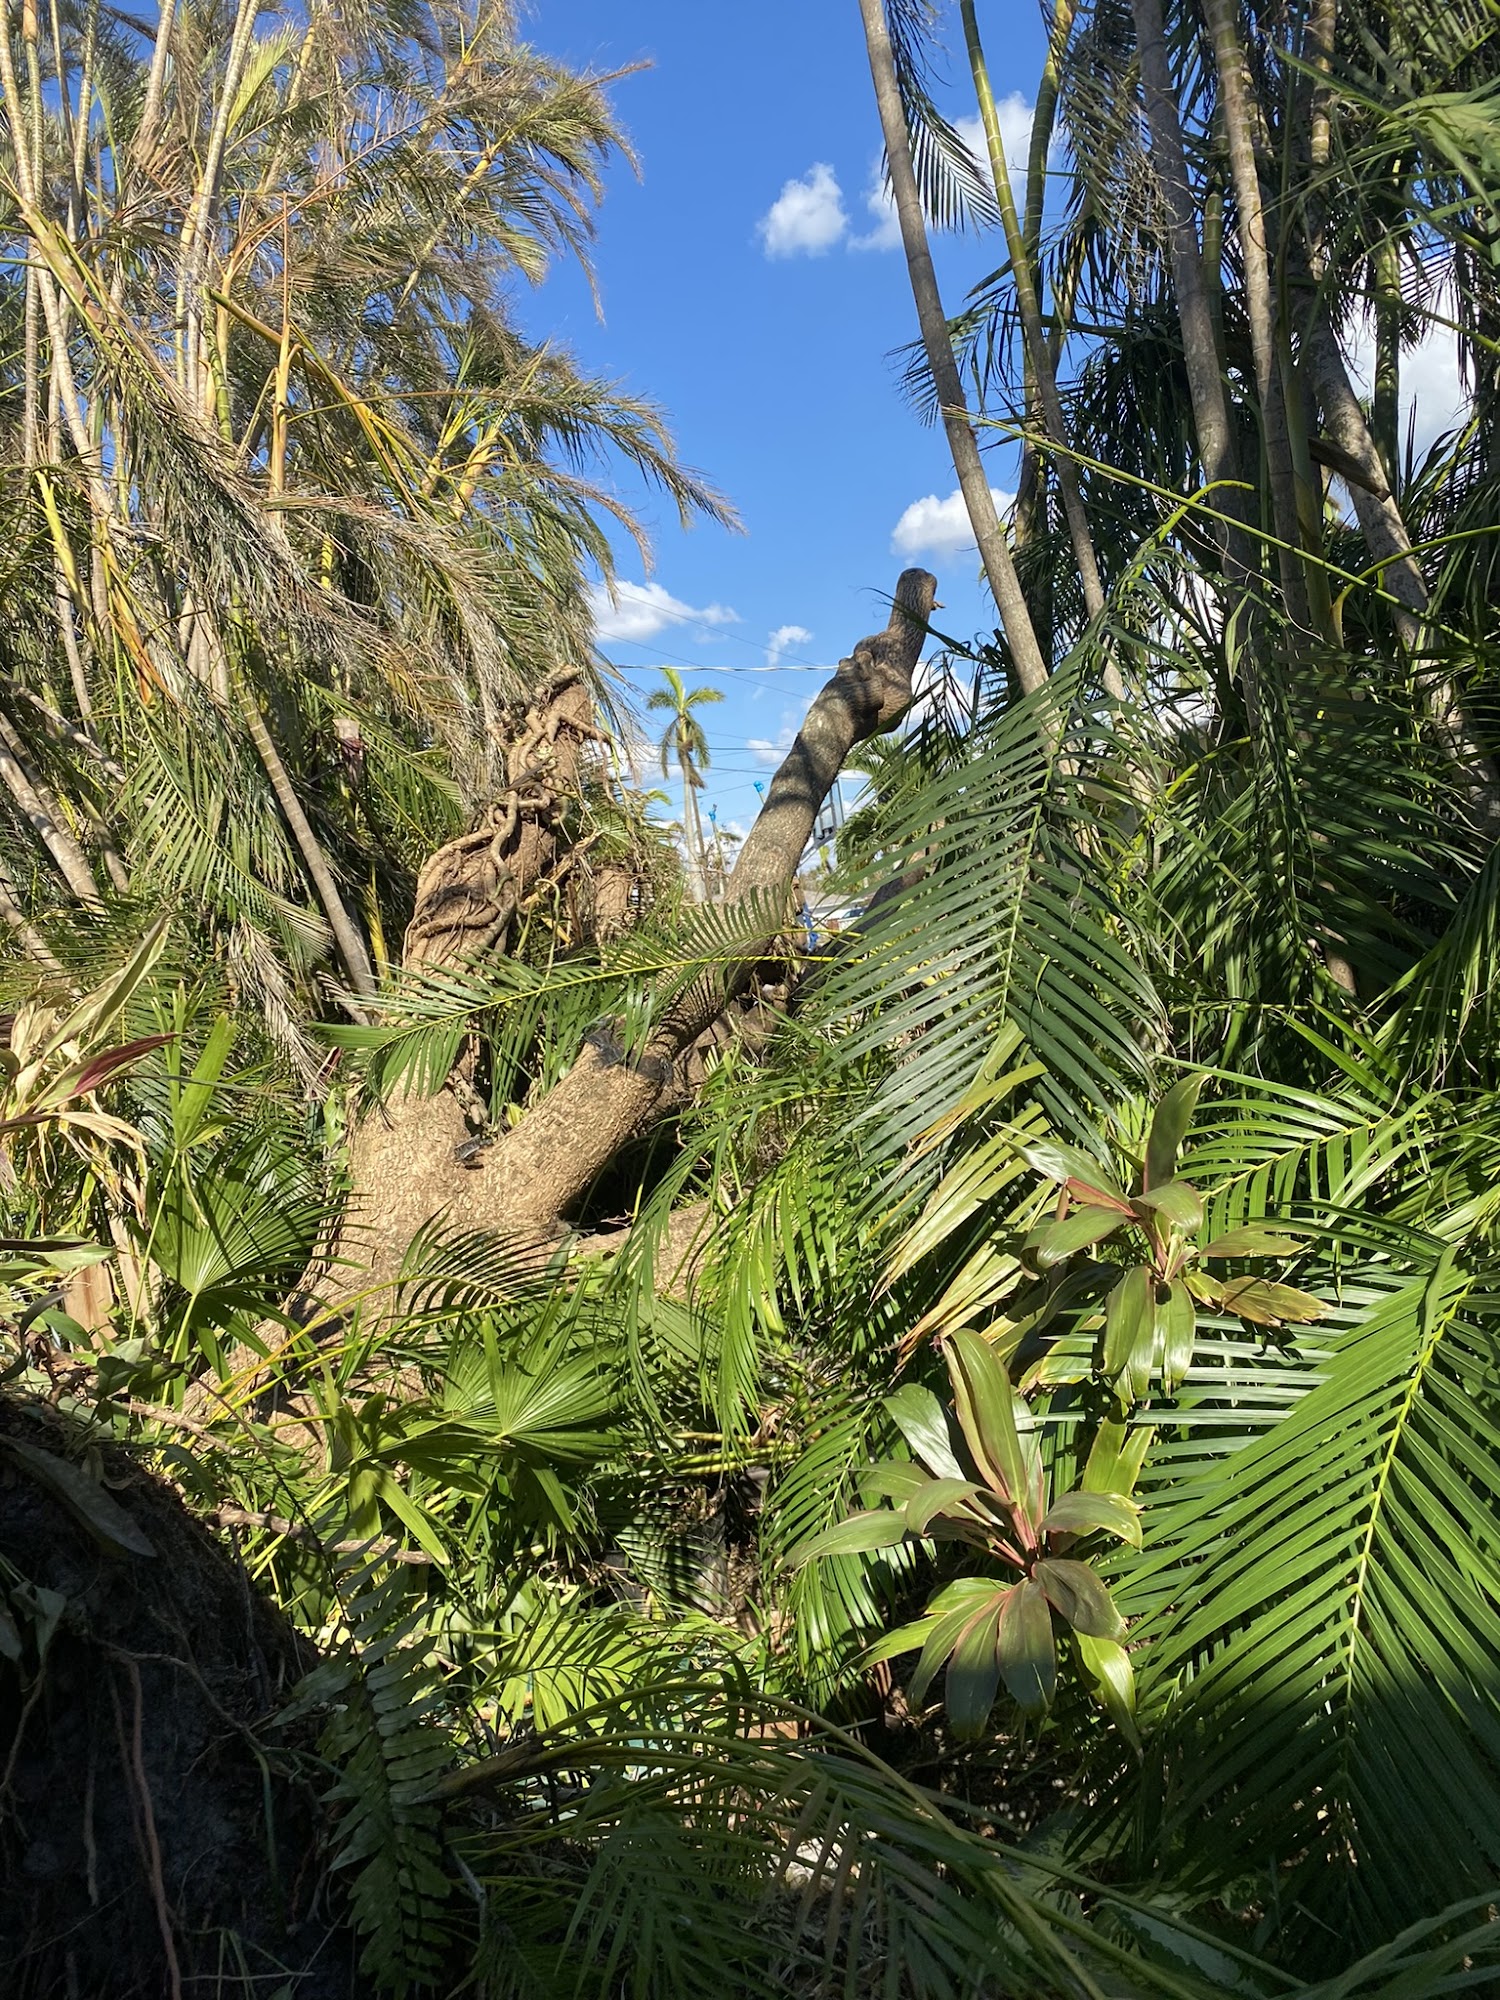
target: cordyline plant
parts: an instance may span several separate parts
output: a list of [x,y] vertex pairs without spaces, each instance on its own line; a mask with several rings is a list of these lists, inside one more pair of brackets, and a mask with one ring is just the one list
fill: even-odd
[[[44,1188],[52,1177],[46,1145],[60,1138],[110,1186],[116,1185],[102,1148],[124,1146],[140,1153],[140,1137],[134,1128],[100,1108],[95,1094],[114,1077],[172,1036],[152,1035],[112,1047],[98,1048],[162,952],[167,920],[158,919],[122,970],[99,989],[70,1004],[41,997],[25,1002],[0,1026],[0,1194],[8,1194],[25,1180]],[[34,1152],[23,1173],[15,1156],[28,1139]]]
[[[1055,1140],[1019,1142],[1016,1150],[1038,1172],[1061,1187],[1057,1214],[1028,1233],[1022,1248],[1022,1262],[1039,1277],[1057,1271],[1066,1261],[1130,1228],[1145,1237],[1145,1257],[1114,1276],[1111,1267],[1094,1266],[1094,1276],[1113,1280],[1104,1305],[1102,1371],[1125,1408],[1147,1398],[1154,1377],[1168,1396],[1183,1382],[1193,1358],[1198,1304],[1268,1327],[1314,1321],[1327,1311],[1322,1300],[1297,1288],[1253,1276],[1219,1279],[1199,1268],[1203,1263],[1291,1255],[1304,1248],[1295,1238],[1263,1225],[1238,1227],[1202,1243],[1195,1239],[1204,1222],[1204,1202],[1198,1190],[1176,1175],[1178,1156],[1196,1105],[1203,1078],[1193,1075],[1176,1084],[1159,1102],[1150,1127],[1138,1192],[1128,1196],[1093,1157]],[[1042,1367],[1038,1379],[1063,1380],[1057,1368]]]
[[978,1550],[1010,1574],[959,1578],[939,1589],[921,1618],[881,1638],[869,1656],[872,1662],[922,1648],[909,1693],[918,1703],[946,1661],[945,1705],[956,1736],[976,1738],[985,1726],[1001,1684],[1025,1713],[1040,1713],[1053,1701],[1057,1670],[1057,1621],[1061,1621],[1089,1683],[1133,1741],[1133,1672],[1123,1644],[1124,1622],[1091,1564],[1069,1553],[1079,1537],[1098,1532],[1141,1546],[1137,1505],[1129,1498],[1148,1433],[1129,1439],[1120,1424],[1101,1425],[1081,1487],[1051,1500],[1033,1417],[988,1342],[968,1329],[950,1334],[943,1347],[953,1388],[956,1430],[933,1392],[908,1384],[885,1401],[917,1461],[888,1461],[869,1467],[860,1481],[866,1497],[890,1502],[859,1513],[808,1540],[793,1556],[797,1565],[820,1557],[890,1548],[905,1540],[962,1542]]

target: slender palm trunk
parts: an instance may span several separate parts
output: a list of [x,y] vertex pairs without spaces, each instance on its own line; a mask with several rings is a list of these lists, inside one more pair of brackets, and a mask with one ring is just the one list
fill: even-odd
[[[246,691],[240,704],[246,728],[261,761],[318,896],[346,976],[353,991],[363,997],[372,997],[377,987],[364,942],[347,909],[325,853],[315,833],[253,693]],[[346,1000],[346,1010],[357,1020],[365,1019],[363,1010]]]
[[901,236],[925,351],[942,414],[953,462],[982,561],[1021,686],[1028,694],[1045,685],[1049,675],[995,504],[958,371],[928,242],[884,9],[884,0],[859,0]]
[[180,329],[179,381],[200,405],[204,398],[203,303],[201,292],[208,242],[216,221],[225,149],[260,0],[240,0],[227,58],[225,75],[209,137],[201,180],[182,231],[177,288],[177,323]]
[[[1198,235],[1193,194],[1165,43],[1161,0],[1131,0],[1141,74],[1144,113],[1167,221],[1168,254],[1200,461],[1210,483],[1218,488],[1213,503],[1224,520],[1217,531],[1230,585],[1244,587],[1258,570],[1244,522],[1244,496],[1234,488],[1242,476],[1224,383],[1224,367]],[[1258,733],[1260,702],[1252,647],[1240,649],[1240,684],[1252,733]]]
[[693,874],[693,898],[700,902],[707,899],[707,873],[703,838],[696,796],[695,774],[686,749],[679,746],[679,766],[684,792],[684,814],[690,828],[689,842]]
[[1375,359],[1371,419],[1371,430],[1383,463],[1386,482],[1394,493],[1400,469],[1400,320],[1401,298],[1399,260],[1396,244],[1389,239],[1378,247],[1374,256]]
[[1233,481],[1240,473],[1223,381],[1223,367],[1205,286],[1192,191],[1165,46],[1161,0],[1132,0],[1143,89],[1144,108],[1154,162],[1166,213],[1170,265],[1200,455],[1210,481]]
[[1346,460],[1346,482],[1369,553],[1380,569],[1381,586],[1395,602],[1390,607],[1397,635],[1422,680],[1424,704],[1480,825],[1492,829],[1500,822],[1500,772],[1488,754],[1452,680],[1444,674],[1422,673],[1428,599],[1425,581],[1400,507],[1388,484],[1384,459],[1354,390],[1327,313],[1320,311],[1308,339],[1314,379],[1329,439]]
[[[1070,447],[1054,362],[1043,324],[1037,279],[1017,209],[996,106],[972,0],[962,0],[962,16],[967,46],[1011,268],[1029,371],[1036,385],[1045,436],[1055,450],[1052,468],[1058,483],[1088,618],[1097,619],[1104,610],[1104,592],[1091,532]],[[1123,699],[1125,691],[1116,666],[1110,661],[1104,668],[1104,685],[1114,699]],[[1046,157],[1046,143],[1031,149]]]
[[1203,0],[1220,88],[1220,108],[1228,151],[1265,454],[1283,595],[1288,616],[1301,628],[1312,629],[1314,595],[1303,559],[1307,510],[1300,505],[1290,426],[1292,388],[1283,375],[1282,348],[1273,301],[1269,249],[1254,142],[1254,116],[1237,0]]
[[84,905],[97,905],[100,900],[99,890],[83,850],[66,825],[59,808],[30,768],[22,739],[7,717],[0,711],[0,779],[48,853],[72,896]]
[[25,954],[50,972],[60,973],[63,968],[42,936],[29,921],[21,907],[16,883],[4,861],[0,857],[0,918],[10,930]]

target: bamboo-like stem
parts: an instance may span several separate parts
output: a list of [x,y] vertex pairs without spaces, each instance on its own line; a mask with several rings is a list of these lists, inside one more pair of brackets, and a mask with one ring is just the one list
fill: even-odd
[[68,664],[71,684],[79,715],[86,724],[92,720],[93,704],[78,640],[75,619],[76,608],[73,592],[61,562],[54,556],[54,602],[59,630]]
[[6,692],[11,698],[23,700],[40,715],[49,733],[57,740],[63,742],[95,764],[114,782],[124,783],[127,775],[124,769],[104,748],[90,731],[74,723],[32,691],[11,681],[7,677]]
[[[1036,273],[1029,255],[1017,209],[997,111],[977,21],[974,0],[960,0],[968,53],[1015,290],[1027,358],[1038,392],[1045,436],[1059,450],[1052,469],[1057,480],[1088,618],[1093,621],[1103,614],[1105,599],[1095,548],[1079,485],[1076,465],[1069,453],[1069,436],[1055,369],[1043,325]],[[1112,697],[1121,701],[1126,693],[1117,668],[1111,660],[1104,668],[1104,684]]]
[[69,891],[81,904],[96,905],[100,902],[99,890],[83,850],[64,823],[55,804],[27,765],[24,743],[6,715],[0,709],[0,778],[51,858]]
[[[1283,374],[1281,344],[1273,302],[1268,240],[1255,153],[1251,92],[1236,0],[1203,0],[1219,85],[1220,109],[1227,146],[1256,379],[1265,462],[1278,543],[1278,561],[1286,613],[1295,625],[1313,631],[1314,609],[1309,587],[1309,567],[1298,558],[1309,524],[1308,508],[1300,502],[1289,420],[1291,396]],[[1320,619],[1320,636],[1332,639],[1327,624]]]
[[[1141,73],[1143,104],[1154,164],[1167,218],[1168,250],[1199,456],[1210,482],[1224,490],[1216,503],[1231,522],[1243,520],[1242,502],[1234,489],[1240,470],[1223,378],[1223,360],[1204,275],[1193,196],[1164,37],[1161,0],[1131,0]],[[1245,529],[1225,522],[1222,532],[1226,571],[1232,584],[1245,585],[1258,570]],[[1241,650],[1240,682],[1252,733],[1258,733],[1259,690],[1252,649]]]
[[[65,307],[71,311],[71,300],[59,274],[77,275],[71,270],[72,249],[64,240],[60,250],[56,231],[23,186],[19,205],[38,279],[38,293],[51,347],[49,358],[61,410],[66,417],[71,445],[88,472],[91,490],[104,512],[108,511],[108,495],[99,474],[99,454],[84,413],[69,355]],[[8,109],[14,89],[14,74],[5,47],[5,37],[0,34],[0,76]]]
[[26,266],[23,320],[23,390],[21,426],[23,463],[30,469],[35,469],[41,457],[40,390],[41,364],[41,329],[40,274],[35,261],[35,252],[28,247]]
[[63,968],[40,933],[28,920],[20,904],[18,887],[4,857],[0,855],[0,918],[10,929],[26,955],[52,973],[61,973]]
[[[23,331],[22,449],[24,462],[28,467],[36,465],[40,454],[40,274],[34,249],[28,242],[26,261]],[[3,29],[0,33],[0,84],[14,155],[17,187],[25,203],[34,198],[37,164],[32,151],[35,122],[26,116],[13,63],[11,39],[11,0],[5,0]]]
[[921,333],[955,469],[983,565],[1022,689],[1031,693],[1046,684],[1048,674],[985,470],[954,355],[933,264],[912,162],[909,139],[882,0],[859,0],[896,210]]
[[150,149],[155,142],[163,103],[167,65],[176,10],[176,0],[160,0],[158,26],[141,114],[134,142],[125,165],[127,182],[132,182],[145,167]]
[[1400,344],[1401,292],[1398,247],[1389,234],[1379,244],[1373,254],[1375,355],[1370,427],[1384,467],[1386,481],[1393,493],[1397,487],[1400,469]]
[[[57,0],[48,0],[49,30],[53,55],[54,81],[65,156],[71,162],[75,154],[74,108],[70,94],[67,51],[62,34]],[[70,238],[76,239],[72,183],[69,184],[68,225]]]
[[[239,705],[248,734],[262,764],[321,905],[348,982],[356,995],[369,998],[376,992],[376,984],[366,949],[342,896],[327,857],[307,815],[253,692],[244,689]],[[362,1009],[346,1001],[346,1009],[357,1021],[366,1018]]]
[[293,348],[290,312],[289,239],[287,202],[282,198],[282,324],[273,374],[270,401],[271,432],[268,453],[268,475],[272,495],[283,495],[286,485],[289,419],[289,403]]
[[[92,114],[100,0],[90,0],[86,21],[83,50],[79,70],[78,101],[72,124],[72,177],[70,191],[70,234],[75,242],[85,229],[86,179],[89,128]],[[63,60],[59,51],[59,70]]]
[[201,342],[202,302],[200,295],[207,242],[216,220],[224,154],[243,70],[261,0],[240,0],[199,184],[183,226],[178,258],[177,319],[179,330],[178,382],[201,404],[203,392]]
[[1075,0],[1054,0],[1048,35],[1048,50],[1037,92],[1028,147],[1026,204],[1022,230],[1027,267],[1036,272],[1040,267],[1041,237],[1045,207],[1047,168],[1055,126],[1063,66],[1075,16]]
[[1337,0],[1313,0],[1304,45],[1306,59],[1317,75],[1308,92],[1308,143],[1311,166],[1320,173],[1328,165],[1331,149],[1331,115],[1332,93],[1324,80],[1330,72],[1337,28]]

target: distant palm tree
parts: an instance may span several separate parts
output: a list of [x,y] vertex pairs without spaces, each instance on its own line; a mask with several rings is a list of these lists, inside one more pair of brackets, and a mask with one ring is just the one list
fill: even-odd
[[650,711],[665,712],[671,716],[659,745],[662,774],[668,776],[670,760],[675,756],[683,784],[685,832],[690,827],[689,853],[699,895],[705,894],[708,877],[707,860],[696,794],[704,785],[702,773],[710,766],[710,751],[703,725],[693,710],[723,700],[722,691],[706,686],[688,692],[678,672],[669,665],[660,669],[668,685],[649,694],[647,706]]

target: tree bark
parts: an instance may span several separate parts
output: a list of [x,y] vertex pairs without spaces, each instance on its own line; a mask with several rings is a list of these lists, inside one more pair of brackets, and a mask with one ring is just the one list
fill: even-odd
[[[355,994],[368,999],[377,986],[364,943],[347,909],[327,858],[309,820],[253,693],[247,689],[241,706],[248,733],[259,756],[323,908],[343,969]],[[346,1001],[346,1008],[356,1020],[364,1020],[363,1009]]]
[[63,968],[40,933],[28,920],[20,904],[16,884],[4,860],[0,856],[0,918],[11,930],[16,940],[27,956],[53,974],[61,974]]
[[0,778],[48,852],[72,895],[84,905],[97,906],[100,900],[98,887],[81,846],[69,831],[56,805],[26,765],[24,742],[7,717],[0,710]]
[[[1204,275],[1192,192],[1165,44],[1161,0],[1132,0],[1146,120],[1157,178],[1167,216],[1168,255],[1200,460],[1210,483],[1221,487],[1242,477],[1223,379],[1223,362]],[[1217,529],[1230,581],[1242,585],[1254,575],[1257,567],[1243,523],[1243,496],[1232,490],[1214,494],[1216,511],[1231,518]],[[1254,729],[1258,715],[1258,689],[1247,652],[1241,668],[1245,704]]]
[[1292,622],[1305,630],[1312,630],[1312,594],[1303,557],[1304,535],[1289,424],[1291,385],[1284,380],[1271,284],[1269,248],[1255,153],[1251,92],[1236,0],[1203,0],[1220,88],[1220,106],[1227,143],[1260,412],[1264,451],[1278,543],[1278,561],[1285,607]]
[[1022,689],[1029,693],[1046,684],[1048,673],[983,464],[955,359],[929,246],[882,0],[859,0],[896,209],[922,337],[956,473],[989,584]]
[[[973,0],[962,0],[962,17],[971,66],[1011,268],[1026,355],[1039,394],[1045,435],[1057,454],[1053,462],[1088,619],[1097,619],[1104,609],[1104,592],[1091,531],[1072,457],[1056,373],[1044,329],[1036,279],[1016,206],[999,120],[979,32]],[[1105,667],[1105,686],[1114,699],[1123,699],[1124,687],[1112,662]]]
[[784,904],[820,808],[853,744],[890,727],[912,700],[912,681],[936,595],[936,580],[924,570],[907,570],[899,581],[887,629],[860,642],[816,697],[738,856],[718,907],[738,920],[733,960],[696,979],[668,1003],[640,1049],[626,1052],[602,1025],[569,1072],[470,1165],[455,1156],[467,1130],[462,1110],[449,1090],[427,1099],[407,1098],[366,1120],[352,1147],[351,1230],[346,1249],[377,1281],[391,1277],[414,1233],[440,1212],[452,1230],[489,1228],[531,1243],[556,1238],[567,1213],[625,1144],[681,1099],[681,1061],[752,978],[782,925]]

